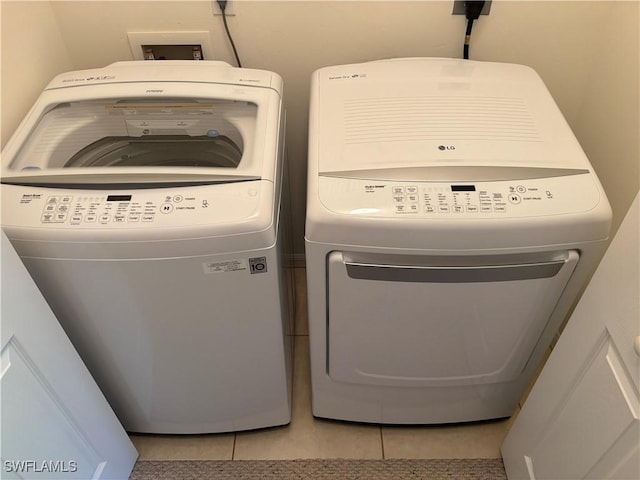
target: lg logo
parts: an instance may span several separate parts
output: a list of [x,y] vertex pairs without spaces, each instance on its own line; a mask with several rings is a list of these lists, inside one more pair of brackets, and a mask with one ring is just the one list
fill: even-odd
[[448,146],[443,145],[439,145],[438,148],[439,150],[444,151],[452,151],[456,149],[454,145],[446,145]]

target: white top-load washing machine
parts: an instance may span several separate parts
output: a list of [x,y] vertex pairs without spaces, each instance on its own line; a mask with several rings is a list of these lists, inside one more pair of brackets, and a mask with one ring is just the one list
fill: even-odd
[[125,428],[130,431],[157,433],[196,433],[234,431],[285,424],[290,421],[291,366],[288,273],[283,270],[283,218],[282,211],[284,119],[281,78],[272,72],[233,68],[221,62],[120,62],[101,69],[63,73],[49,84],[2,153],[2,226]]
[[575,298],[602,255],[609,233],[611,213],[607,198],[589,162],[540,78],[531,68],[515,65],[435,58],[431,59],[403,59],[323,68],[313,73],[311,93],[306,250],[314,416],[355,421],[408,424],[461,422],[510,416]]

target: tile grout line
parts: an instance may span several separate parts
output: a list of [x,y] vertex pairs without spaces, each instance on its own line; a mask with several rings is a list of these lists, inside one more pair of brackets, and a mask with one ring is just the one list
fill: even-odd
[[234,437],[232,451],[231,459],[232,461],[235,460],[235,453],[236,447],[237,433],[234,433]]
[[385,451],[384,446],[384,438],[382,426],[379,426],[380,432],[381,451],[383,460],[386,459]]

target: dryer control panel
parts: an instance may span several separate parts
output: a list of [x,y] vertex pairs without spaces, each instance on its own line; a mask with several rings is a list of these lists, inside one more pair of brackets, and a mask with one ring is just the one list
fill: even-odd
[[490,218],[540,216],[573,213],[590,210],[600,202],[600,193],[590,173],[558,177],[480,182],[383,181],[319,176],[319,196],[322,203],[332,212],[363,216],[397,217],[404,216],[438,218]]

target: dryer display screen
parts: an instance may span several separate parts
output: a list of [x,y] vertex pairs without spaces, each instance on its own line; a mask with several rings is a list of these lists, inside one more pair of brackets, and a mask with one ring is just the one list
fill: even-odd
[[456,192],[461,192],[476,191],[475,185],[451,185],[451,191]]

